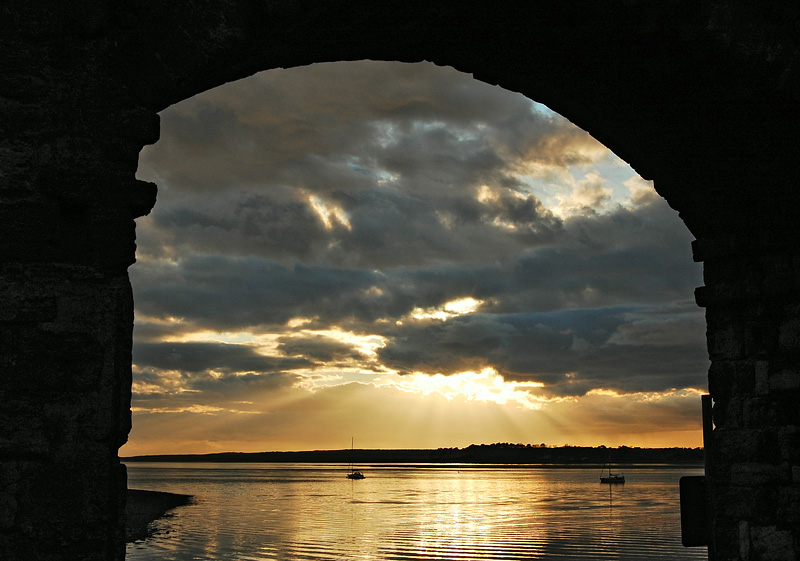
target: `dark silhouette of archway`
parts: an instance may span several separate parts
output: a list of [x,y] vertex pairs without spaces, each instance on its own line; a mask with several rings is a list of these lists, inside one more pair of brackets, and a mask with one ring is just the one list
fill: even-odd
[[0,9],[3,72],[0,76],[0,163],[1,191],[0,410],[0,546],[9,559],[122,559],[120,514],[126,481],[116,455],[130,428],[130,363],[132,302],[126,269],[134,261],[134,218],[150,211],[157,187],[134,180],[140,148],[158,139],[158,110],[209,88],[265,69],[339,60],[433,61],[539,100],[585,129],[646,177],[679,213],[695,237],[694,257],[704,262],[705,286],[697,290],[697,303],[706,308],[715,429],[709,447],[710,538],[713,559],[794,559],[800,547],[798,508],[800,361],[800,249],[794,226],[798,221],[798,169],[796,165],[800,87],[797,66],[798,7],[780,0],[741,6],[719,1],[505,2],[263,2],[259,0],[140,2],[120,6],[99,0],[85,0],[80,7],[6,3]]

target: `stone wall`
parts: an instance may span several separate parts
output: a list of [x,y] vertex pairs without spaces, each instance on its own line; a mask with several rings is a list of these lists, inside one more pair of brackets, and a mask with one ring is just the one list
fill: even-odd
[[756,559],[793,560],[800,554],[800,485],[800,373],[797,368],[800,349],[800,303],[797,292],[800,275],[800,259],[793,233],[787,232],[787,238],[775,240],[756,231],[746,235],[732,233],[717,247],[710,247],[713,243],[697,244],[696,251],[704,260],[706,286],[697,290],[697,302],[706,307],[709,352],[712,362],[709,374],[709,388],[714,400],[713,417],[715,428],[711,442],[706,445],[710,458],[707,476],[710,483],[714,559]]
[[402,1],[177,0],[170,2],[84,0],[58,4],[10,1],[0,5],[0,548],[4,559],[120,559],[125,555],[120,538],[125,476],[116,454],[130,430],[132,299],[126,268],[134,261],[134,218],[148,212],[155,201],[155,186],[134,179],[140,148],[158,139],[158,111],[203,90],[263,69],[333,60],[375,59],[434,62],[455,67],[549,105],[594,135],[654,183],[696,237],[694,258],[704,262],[705,284],[695,295],[707,313],[714,419],[709,468],[713,560],[795,559],[800,553],[800,447],[798,443],[800,375],[800,248],[795,229],[800,220],[800,174],[795,153],[800,145],[800,10],[794,2],[766,1],[750,4],[695,0],[591,0],[524,2]]
[[134,304],[126,269],[134,260],[134,218],[150,210],[155,200],[155,186],[137,182],[134,177],[140,146],[158,138],[158,117],[131,106],[113,77],[103,71],[103,52],[111,40],[97,37],[88,20],[76,20],[75,7],[56,13],[4,3],[0,18],[0,294],[0,558],[12,560],[49,559],[120,559],[125,555],[120,532],[126,482],[125,470],[117,458],[117,448],[126,441],[130,426],[131,343]]

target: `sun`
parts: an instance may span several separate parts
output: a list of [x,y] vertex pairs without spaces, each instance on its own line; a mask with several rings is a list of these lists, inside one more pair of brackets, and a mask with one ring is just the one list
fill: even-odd
[[494,368],[488,367],[479,372],[467,371],[449,375],[416,372],[409,375],[399,375],[395,374],[382,376],[373,383],[378,387],[393,387],[399,390],[425,396],[433,394],[441,395],[450,401],[460,397],[469,401],[489,402],[502,405],[513,404],[528,409],[539,410],[548,400],[532,393],[528,390],[544,387],[541,382],[524,382],[506,381]]

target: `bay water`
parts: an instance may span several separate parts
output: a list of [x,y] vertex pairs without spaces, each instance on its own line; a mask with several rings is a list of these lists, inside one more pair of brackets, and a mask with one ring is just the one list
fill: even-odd
[[627,477],[624,485],[600,484],[598,468],[521,466],[429,465],[381,465],[359,466],[367,478],[355,481],[346,478],[347,466],[329,464],[129,463],[128,487],[194,495],[194,502],[153,523],[152,537],[127,545],[127,561],[261,560],[453,560],[698,560],[707,558],[705,548],[683,548],[680,541],[679,480],[682,475],[702,475],[702,468],[669,466],[619,468]]

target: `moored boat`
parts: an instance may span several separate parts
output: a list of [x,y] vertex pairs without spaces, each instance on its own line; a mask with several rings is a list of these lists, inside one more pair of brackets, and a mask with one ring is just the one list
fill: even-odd
[[601,475],[600,479],[601,483],[617,484],[621,483],[625,484],[625,478],[623,474],[614,474],[609,471],[607,476]]
[[608,464],[605,469],[605,473],[601,471],[600,480],[601,483],[616,484],[625,484],[625,478],[623,474],[615,474],[610,471],[610,464]]
[[[350,466],[350,472],[345,476],[349,479],[357,480],[365,479],[364,474],[357,470],[355,470],[351,461]],[[351,436],[351,459],[352,460],[354,441]]]

